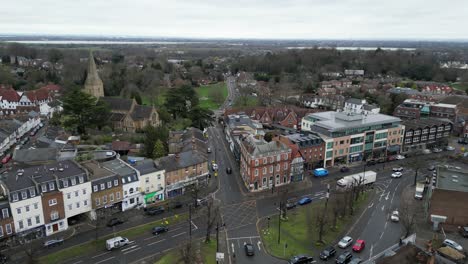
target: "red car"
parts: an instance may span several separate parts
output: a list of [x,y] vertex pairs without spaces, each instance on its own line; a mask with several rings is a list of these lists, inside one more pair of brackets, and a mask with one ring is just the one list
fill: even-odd
[[355,252],[361,252],[365,247],[365,241],[363,240],[357,240],[355,244],[353,245],[352,250]]
[[9,162],[12,157],[11,154],[7,154],[2,160],[2,163],[5,164]]

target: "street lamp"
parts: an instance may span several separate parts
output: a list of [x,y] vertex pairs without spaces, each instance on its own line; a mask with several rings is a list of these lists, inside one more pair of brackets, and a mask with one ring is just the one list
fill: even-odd
[[267,228],[269,232],[270,222],[270,217],[268,217],[267,220],[268,220],[267,223]]

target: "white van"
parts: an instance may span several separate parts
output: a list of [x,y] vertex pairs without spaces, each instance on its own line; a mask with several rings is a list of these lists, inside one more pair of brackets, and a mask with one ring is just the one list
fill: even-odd
[[107,240],[106,243],[106,247],[110,252],[110,250],[122,247],[128,244],[129,244],[129,240],[126,238],[121,237],[119,236],[120,237],[115,237]]

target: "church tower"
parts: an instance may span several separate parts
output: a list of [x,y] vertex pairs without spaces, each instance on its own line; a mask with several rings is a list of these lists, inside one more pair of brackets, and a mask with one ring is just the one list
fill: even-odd
[[88,61],[88,68],[87,77],[84,86],[84,91],[89,94],[90,94],[97,98],[104,97],[104,94],[103,83],[98,74],[97,71],[96,65],[91,50],[90,53]]

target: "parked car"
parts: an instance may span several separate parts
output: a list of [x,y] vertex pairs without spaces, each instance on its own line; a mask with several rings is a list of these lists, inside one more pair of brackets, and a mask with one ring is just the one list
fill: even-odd
[[377,162],[374,160],[369,160],[366,162],[366,166],[372,166],[376,164]]
[[348,263],[351,264],[358,264],[363,263],[363,260],[361,258],[355,257],[356,258],[352,258],[352,260]]
[[353,244],[352,250],[355,252],[361,252],[365,247],[365,241],[361,239],[358,239],[354,245]]
[[5,164],[9,162],[11,160],[12,156],[11,154],[7,154],[2,160],[2,163]]
[[339,264],[344,264],[350,262],[351,258],[352,260],[352,256],[351,252],[347,251],[344,251],[341,255],[340,254],[336,260],[336,263]]
[[48,248],[56,246],[63,244],[64,240],[63,238],[58,238],[56,239],[51,239],[44,242],[44,247]]
[[289,260],[289,264],[308,264],[315,263],[313,257],[306,255],[297,255],[299,256],[294,256]]
[[156,215],[164,213],[165,210],[164,207],[160,206],[156,207],[154,207],[146,209],[146,214],[149,215]]
[[213,171],[217,171],[218,169],[218,165],[215,163],[212,164],[212,169]]
[[399,220],[399,214],[398,210],[394,210],[392,213],[390,219],[391,217],[391,221],[396,222],[400,221]]
[[387,159],[387,161],[392,161],[396,160],[396,156],[388,156]]
[[454,241],[449,239],[445,239],[442,243],[444,245],[452,248],[462,252],[463,251],[463,247],[461,245]]
[[463,227],[459,227],[459,232],[462,237],[467,238],[468,236],[468,226],[461,226]]
[[338,246],[341,248],[345,248],[351,245],[353,241],[353,240],[350,236],[346,236],[344,237],[339,241]]
[[394,178],[399,178],[403,175],[402,174],[401,172],[396,172],[392,173],[391,177]]
[[107,226],[110,227],[111,227],[122,224],[125,222],[117,218],[113,218],[111,219],[107,222]]
[[299,206],[300,205],[304,205],[308,204],[312,202],[312,199],[308,197],[304,197],[302,198],[298,201]]
[[456,149],[452,146],[446,146],[446,148],[444,148],[448,151],[452,151]]
[[156,226],[158,227],[154,227],[152,230],[152,234],[154,235],[158,235],[164,233],[168,231],[168,228],[163,226]]
[[438,153],[442,152],[442,149],[438,148],[435,148],[431,151],[434,153]]
[[288,200],[286,203],[286,209],[288,210],[292,209],[296,207],[296,202],[295,204],[292,200]]
[[232,172],[232,171],[231,167],[227,167],[226,169],[226,173],[229,174],[233,173]]
[[458,141],[459,144],[465,144],[463,145],[468,144],[468,139],[464,138],[459,138]]
[[244,246],[245,252],[247,256],[254,256],[255,252],[254,251],[254,246],[252,244],[248,243],[244,244]]
[[425,149],[421,152],[424,154],[431,154],[432,153],[430,149]]
[[401,155],[396,155],[395,159],[396,157],[396,160],[401,160],[405,159],[405,156]]
[[330,247],[326,247],[320,254],[320,259],[325,260],[327,260],[334,256],[336,253],[336,249],[332,246],[328,246]]
[[184,207],[183,206],[182,202],[178,201],[175,201],[173,204],[173,208],[176,209]]
[[347,172],[351,169],[348,168],[350,167],[344,166],[340,168],[340,171],[343,172]]
[[210,147],[207,148],[207,153],[211,153],[212,152]]
[[391,170],[394,172],[402,172],[403,171],[403,167],[396,167]]
[[385,161],[385,158],[379,158],[377,161],[377,163],[385,163],[386,159]]

